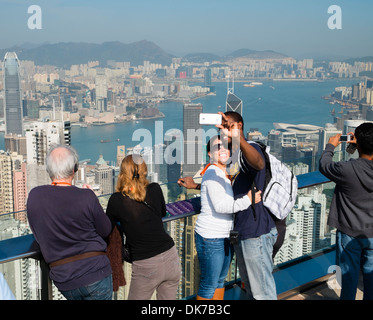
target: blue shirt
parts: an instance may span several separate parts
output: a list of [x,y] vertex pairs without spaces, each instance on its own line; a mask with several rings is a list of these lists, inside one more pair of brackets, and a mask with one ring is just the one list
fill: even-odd
[[[269,212],[264,206],[262,201],[255,205],[255,216],[253,210],[252,205],[247,209],[236,213],[235,218],[235,225],[234,229],[239,232],[239,239],[244,240],[250,238],[255,238],[268,233],[275,225],[274,221]],[[244,157],[240,151],[236,158],[239,164],[239,171],[233,182],[233,191],[236,198],[240,197],[250,191],[254,180],[257,189],[263,191],[265,180],[265,168],[259,171],[252,168]],[[259,146],[254,143],[250,144],[261,154],[264,161],[264,157]]]

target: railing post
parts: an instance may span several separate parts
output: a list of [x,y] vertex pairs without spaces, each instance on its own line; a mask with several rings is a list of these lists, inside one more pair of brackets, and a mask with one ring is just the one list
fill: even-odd
[[44,259],[40,259],[41,275],[41,300],[53,300],[52,289],[52,282],[49,276],[49,268],[47,264]]

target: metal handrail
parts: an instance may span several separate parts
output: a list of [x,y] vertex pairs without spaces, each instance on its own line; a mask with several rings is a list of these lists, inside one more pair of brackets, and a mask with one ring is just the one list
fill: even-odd
[[[0,241],[0,264],[3,263],[13,261],[18,259],[31,258],[36,259],[41,261],[42,277],[42,286],[41,290],[42,294],[42,299],[51,299],[51,281],[48,275],[48,269],[41,255],[40,249],[32,233],[27,235]],[[300,175],[297,175],[298,185],[299,189],[305,188],[329,182],[331,181],[317,171]],[[192,216],[200,212],[190,211],[178,215],[168,216],[163,218],[163,223]],[[291,261],[282,264],[276,268],[275,272],[290,266],[294,264],[292,259]],[[309,260],[310,255],[293,259],[298,261]],[[324,250],[333,250],[333,247],[329,247]],[[190,199],[182,201],[192,201]]]

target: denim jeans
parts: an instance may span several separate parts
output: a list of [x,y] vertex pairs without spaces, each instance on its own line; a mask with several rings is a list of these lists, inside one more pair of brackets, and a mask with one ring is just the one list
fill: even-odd
[[366,300],[373,300],[373,238],[354,238],[338,230],[337,235],[336,254],[337,264],[341,269],[342,276],[341,293],[340,300],[355,300],[359,278],[360,270],[362,271],[363,277],[364,292],[363,299]]
[[93,283],[86,286],[71,290],[65,291],[61,291],[67,300],[112,300],[113,289],[112,280],[112,274],[98,281]]
[[259,237],[240,240],[238,244],[234,246],[241,279],[244,284],[246,295],[243,299],[268,300],[277,300],[276,286],[272,272],[273,270],[273,262],[272,258],[273,246],[275,244],[277,237],[277,231],[274,227],[270,232]]
[[232,258],[232,247],[229,242],[229,238],[205,238],[195,232],[195,243],[201,272],[199,289],[198,292],[198,296],[207,299],[211,299],[213,296],[216,288],[224,288],[224,281],[227,275]]

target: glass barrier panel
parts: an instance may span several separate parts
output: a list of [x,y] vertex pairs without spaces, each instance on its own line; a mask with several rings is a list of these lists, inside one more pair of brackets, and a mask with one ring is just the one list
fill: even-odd
[[[331,245],[335,243],[335,230],[331,230],[327,225],[327,220],[330,204],[334,189],[334,183],[326,183],[307,188],[299,189],[296,204],[294,208],[287,218],[287,229],[284,243],[275,258],[274,263],[279,264],[313,252]],[[165,229],[174,240],[179,254],[182,272],[177,298],[182,299],[195,295],[198,291],[199,277],[199,265],[194,240],[194,231],[197,214],[188,217],[178,218],[164,223]],[[17,299],[28,300],[40,299],[40,269],[39,262],[34,259],[20,259],[0,264],[0,268],[13,291]],[[12,238],[31,233],[27,220],[26,210],[0,215],[1,240]],[[189,190],[180,187],[177,183],[160,184],[167,203],[199,197],[199,190]],[[124,271],[127,284],[114,294],[115,299],[122,300],[127,298],[131,276],[131,264],[124,263]],[[229,282],[240,278],[236,265],[235,257],[225,281]],[[98,199],[105,210],[110,195],[101,195]],[[64,299],[53,285],[53,299],[57,300]],[[200,183],[201,177],[195,180]]]

